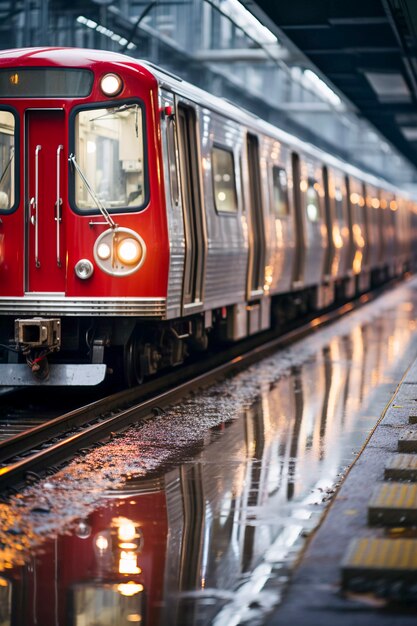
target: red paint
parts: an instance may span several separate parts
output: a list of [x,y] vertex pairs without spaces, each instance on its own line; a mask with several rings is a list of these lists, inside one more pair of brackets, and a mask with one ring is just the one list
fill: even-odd
[[[27,178],[27,195],[25,199],[27,234],[27,268],[26,291],[31,292],[65,292],[66,227],[67,223],[68,203],[65,197],[63,201],[59,239],[57,233],[56,211],[57,191],[57,169],[58,147],[62,146],[59,156],[61,170],[59,183],[61,199],[64,191],[62,170],[66,167],[63,154],[66,143],[64,111],[37,111],[29,110],[25,115],[26,136],[27,140],[25,154]],[[58,239],[60,244],[60,257],[65,261],[58,266]],[[36,256],[36,231],[38,235],[38,253]],[[36,195],[38,195],[37,220],[36,226]]]
[[[143,585],[144,590],[141,598],[137,597],[137,605],[142,607],[146,624],[158,624],[164,597],[164,581],[166,570],[168,523],[165,492],[161,490],[153,493],[138,493],[126,499],[110,499],[106,506],[100,507],[85,520],[89,534],[84,538],[77,536],[77,527],[56,538],[47,540],[26,566],[10,569],[6,574],[8,579],[13,581],[14,599],[12,622],[16,624],[51,626],[73,623],[73,611],[77,596],[77,591],[84,588],[97,589],[98,603],[100,599],[99,590],[107,585],[119,585],[130,581]],[[137,556],[137,564],[141,571],[136,574],[124,574],[119,572],[119,562],[121,550],[117,536],[117,518],[124,518],[132,522],[141,534]],[[97,548],[96,540],[99,535],[107,537],[109,542],[107,550],[100,552]],[[99,603],[96,610],[105,610]]]
[[[92,92],[88,97],[43,99],[37,98],[4,98],[1,103],[15,109],[20,122],[20,135],[18,139],[20,150],[20,202],[16,212],[1,216],[0,233],[0,296],[22,297],[25,292],[48,292],[63,293],[70,298],[85,297],[166,297],[168,277],[169,249],[163,181],[162,156],[160,138],[157,83],[154,77],[135,60],[116,54],[89,50],[55,49],[15,50],[0,57],[0,68],[36,67],[74,67],[91,69],[95,75]],[[69,185],[72,174],[68,163],[70,139],[70,116],[75,107],[107,102],[122,102],[133,97],[144,101],[148,166],[149,204],[141,212],[113,215],[114,222],[139,233],[146,243],[147,255],[143,266],[129,277],[113,277],[100,270],[94,262],[93,249],[95,239],[108,227],[104,225],[89,226],[89,222],[103,222],[102,215],[87,216],[78,214],[69,207]],[[61,250],[61,268],[57,263],[55,208],[56,196],[56,153],[59,145],[63,146],[61,157],[61,195],[62,199]],[[35,194],[35,153],[37,144],[42,146],[39,152],[39,268],[35,263],[35,228],[30,222],[30,200]],[[110,72],[116,72],[122,77],[124,86],[120,96],[110,99],[104,96],[99,85],[101,76]],[[95,266],[93,277],[86,281],[79,280],[74,272],[75,263],[82,258],[90,259]]]

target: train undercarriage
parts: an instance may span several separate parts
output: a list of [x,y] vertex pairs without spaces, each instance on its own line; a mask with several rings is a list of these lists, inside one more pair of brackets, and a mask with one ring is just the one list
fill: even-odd
[[[167,321],[131,317],[91,316],[34,317],[16,318],[12,315],[2,318],[0,330],[0,386],[50,385],[55,386],[94,386],[106,380],[107,384],[134,386],[163,370],[180,365],[191,355],[211,349],[220,349],[224,345],[272,328],[283,331],[289,323],[294,323],[317,311],[341,304],[364,292],[362,276],[358,275],[351,280],[302,290],[260,300],[256,302],[227,306],[179,319]],[[390,278],[388,269],[369,276],[368,288],[376,287]]]

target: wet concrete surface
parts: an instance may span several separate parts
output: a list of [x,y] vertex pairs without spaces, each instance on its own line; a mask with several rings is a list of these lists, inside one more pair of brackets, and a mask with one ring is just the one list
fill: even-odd
[[[0,504],[0,624],[32,625],[127,626],[134,623],[161,626],[265,624],[279,603],[309,535],[313,533],[342,478],[369,435],[416,352],[417,279],[412,280],[328,328],[202,393],[197,393],[141,428],[132,428],[106,445],[75,459],[68,467]],[[327,547],[320,555],[325,562],[327,550],[336,549],[329,534]]]

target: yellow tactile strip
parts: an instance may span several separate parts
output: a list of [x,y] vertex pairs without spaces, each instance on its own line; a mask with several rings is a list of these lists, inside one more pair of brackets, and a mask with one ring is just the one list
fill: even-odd
[[410,431],[403,437],[398,440],[398,451],[403,452],[410,453],[417,452],[417,432],[412,432]]
[[405,453],[401,454],[397,454],[390,458],[385,468],[384,478],[390,480],[404,480],[417,481],[417,454],[408,454]]
[[388,525],[408,525],[417,523],[417,484],[413,484],[393,482],[379,484],[374,491],[368,506],[368,521],[371,524]]
[[344,586],[349,586],[350,581],[358,582],[360,578],[390,580],[409,580],[415,583],[417,575],[417,539],[358,538],[351,541],[342,564],[342,574]]

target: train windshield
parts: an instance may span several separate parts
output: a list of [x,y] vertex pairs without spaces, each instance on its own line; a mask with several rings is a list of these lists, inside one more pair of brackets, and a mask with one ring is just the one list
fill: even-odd
[[[75,205],[78,210],[89,212],[97,209],[97,198],[108,211],[137,210],[144,204],[145,198],[143,122],[142,107],[137,103],[84,110],[77,113],[75,120],[75,156],[85,179],[75,170]],[[85,184],[86,179],[89,184]]]
[[0,212],[9,210],[14,206],[15,184],[15,161],[14,157],[15,151],[15,120],[14,116],[11,112],[0,110]]

